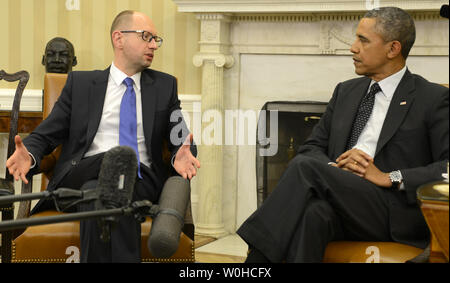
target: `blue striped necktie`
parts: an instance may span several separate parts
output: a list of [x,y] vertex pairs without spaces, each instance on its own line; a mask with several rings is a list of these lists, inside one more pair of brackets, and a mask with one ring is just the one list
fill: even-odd
[[138,176],[141,180],[142,178],[140,171],[140,162],[137,139],[136,97],[136,95],[133,86],[134,81],[130,77],[126,77],[123,82],[127,88],[122,98],[120,109],[119,141],[120,146],[128,146],[134,149],[136,153],[138,162]]

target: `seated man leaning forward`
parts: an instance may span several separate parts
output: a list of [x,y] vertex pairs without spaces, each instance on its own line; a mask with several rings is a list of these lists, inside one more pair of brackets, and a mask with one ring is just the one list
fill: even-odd
[[399,8],[387,7],[367,12],[359,23],[356,32],[356,39],[351,48],[356,73],[365,77],[348,80],[337,85],[324,115],[296,156],[290,163],[276,187],[259,209],[246,220],[237,232],[250,246],[247,262],[321,262],[328,243],[333,240],[368,241],[392,241],[425,248],[429,241],[429,231],[416,201],[416,190],[421,184],[442,179],[441,174],[446,171],[449,153],[449,91],[445,87],[429,82],[420,76],[411,73],[406,66],[406,59],[415,40],[415,25],[410,15]]
[[[192,134],[189,134],[184,121],[171,122],[171,113],[180,110],[180,102],[177,95],[177,82],[173,76],[149,69],[156,51],[162,45],[162,38],[158,37],[152,21],[144,14],[132,11],[124,11],[114,19],[111,29],[111,37],[114,53],[114,59],[110,67],[103,71],[75,72],[69,73],[66,84],[51,113],[30,135],[23,140],[16,136],[16,151],[7,161],[7,167],[16,180],[21,179],[26,183],[38,169],[43,156],[52,152],[58,145],[62,144],[62,151],[47,189],[51,191],[59,187],[82,188],[88,181],[98,179],[101,163],[105,152],[114,147],[124,145],[131,147],[136,152],[138,163],[137,177],[133,194],[133,200],[149,200],[154,203],[158,201],[164,183],[167,178],[162,159],[162,143],[166,141],[172,154],[172,163],[175,170],[179,175],[190,179],[195,176],[200,163],[195,157],[196,149],[194,145],[189,145],[192,141]],[[81,221],[80,228],[81,253],[79,259],[83,262],[140,262],[141,225],[133,216],[120,217],[119,223],[112,229],[109,242],[103,242],[100,238],[101,230],[96,220]],[[50,208],[51,201],[41,201],[32,209],[34,213]],[[184,135],[179,143],[171,140],[173,128],[182,130]],[[93,204],[79,209],[86,210],[93,210]]]

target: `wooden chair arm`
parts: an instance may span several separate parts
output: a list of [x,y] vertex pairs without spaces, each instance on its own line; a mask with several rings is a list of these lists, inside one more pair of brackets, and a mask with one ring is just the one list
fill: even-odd
[[44,157],[41,161],[40,166],[40,172],[41,172],[46,175],[49,180],[52,177],[54,168],[59,157],[61,153],[61,146],[58,146],[53,152],[45,156]]
[[[18,211],[17,218],[15,219],[19,219],[28,218],[30,214],[31,205],[31,201],[22,201],[24,202],[20,202]],[[27,194],[32,193],[32,187],[33,181],[31,178],[28,183],[29,184],[22,183],[21,194]]]

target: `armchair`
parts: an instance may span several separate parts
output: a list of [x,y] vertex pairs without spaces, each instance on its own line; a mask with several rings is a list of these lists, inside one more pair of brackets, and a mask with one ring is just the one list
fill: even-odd
[[[22,234],[13,240],[12,245],[12,262],[77,262],[79,259],[79,249],[80,245],[79,230],[79,221],[28,227]],[[194,228],[191,211],[191,206],[189,203],[185,217],[185,222],[178,249],[174,255],[168,259],[162,259],[153,257],[147,249],[147,243],[152,221],[149,216],[142,225],[141,238],[141,262],[194,262]],[[60,94],[67,78],[67,74],[55,74],[49,73],[45,75],[43,118],[47,117]],[[41,190],[45,190],[60,152],[60,148],[56,148],[54,152],[44,158],[41,163],[40,168],[42,172],[42,179]],[[62,214],[62,212],[52,211],[45,211],[36,214],[30,217],[37,217],[50,216]],[[164,150],[165,163],[170,164],[170,155],[166,146]]]
[[[324,112],[327,104],[322,102],[298,102],[276,101],[266,103],[261,110],[278,110],[278,153],[270,157],[265,157],[257,155],[256,159],[257,177],[257,206],[260,207],[264,201],[272,191],[287,166],[288,162],[295,156],[295,149],[306,140],[311,133],[313,128]],[[425,251],[415,247],[393,242],[367,242],[345,241],[335,241],[328,244],[325,253],[323,262],[343,263],[356,262],[360,263],[369,262],[387,262],[391,263],[402,262],[413,259]],[[266,112],[260,112],[268,114],[259,116],[260,122],[258,125],[266,125],[266,132],[270,132],[269,127],[270,115]],[[257,143],[257,152],[265,146]],[[265,124],[260,120],[266,120]],[[296,128],[296,132],[291,130]]]
[[[13,74],[9,74],[2,70],[0,72],[0,80],[3,79],[9,82],[19,81],[15,94],[13,105],[10,117],[10,127],[7,154],[8,159],[15,151],[15,144],[14,139],[18,132],[18,121],[20,108],[20,104],[23,92],[29,79],[29,73],[25,71],[21,71]],[[16,231],[1,232],[2,245],[1,243],[1,258],[2,262],[9,262],[11,255],[11,241]],[[12,176],[6,168],[5,178],[0,178],[0,196],[14,195],[14,181]],[[14,207],[13,203],[8,205],[0,205],[0,211],[2,216],[2,220],[12,220],[14,217]],[[22,184],[22,191],[31,190],[31,184]],[[27,209],[22,203],[18,208],[21,212]]]

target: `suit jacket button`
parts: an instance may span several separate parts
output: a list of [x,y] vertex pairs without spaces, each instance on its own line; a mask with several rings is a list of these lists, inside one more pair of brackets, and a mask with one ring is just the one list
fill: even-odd
[[74,166],[78,163],[74,160],[71,161],[72,166]]

